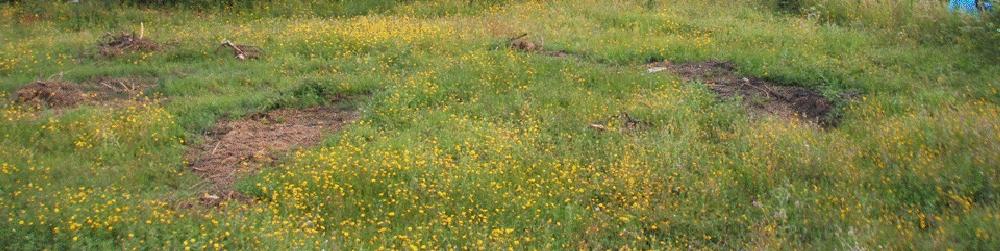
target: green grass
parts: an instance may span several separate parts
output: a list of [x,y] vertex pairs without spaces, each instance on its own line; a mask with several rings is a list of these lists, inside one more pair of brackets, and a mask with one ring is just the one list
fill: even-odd
[[[98,12],[76,12],[70,4],[0,4],[0,160],[0,246],[22,250],[45,249],[507,249],[870,249],[989,250],[1000,245],[1000,69],[994,19],[954,16],[930,7],[896,17],[878,17],[877,9],[845,17],[850,1],[804,1],[802,13],[779,11],[768,2],[642,1],[405,1],[277,2],[236,11],[177,6],[113,6]],[[256,198],[256,203],[228,203],[221,208],[182,208],[180,204],[198,199],[200,178],[184,165],[184,154],[217,121],[276,108],[327,105],[329,94],[358,94],[361,119],[327,138],[321,146],[303,149],[237,183],[237,189]],[[827,129],[779,118],[751,119],[738,102],[717,100],[709,88],[669,74],[647,74],[643,65],[651,60],[687,61],[722,60],[735,62],[742,73],[818,90],[837,102],[841,126]],[[141,76],[156,79],[159,102],[121,107],[84,107],[58,111],[29,109],[10,101],[14,91],[38,79],[58,76],[76,83],[98,76]],[[161,51],[106,59],[91,57],[96,41],[104,32],[137,30],[142,21],[148,37],[168,45]],[[564,60],[495,47],[507,37],[522,33],[550,48],[577,54]],[[222,39],[258,45],[266,51],[264,60],[240,62],[214,49]],[[624,113],[651,124],[646,130],[597,132],[587,126]],[[857,100],[842,99],[840,92],[862,92]],[[806,12],[818,2],[827,7],[821,14]],[[310,4],[329,4],[329,12],[317,13]]]

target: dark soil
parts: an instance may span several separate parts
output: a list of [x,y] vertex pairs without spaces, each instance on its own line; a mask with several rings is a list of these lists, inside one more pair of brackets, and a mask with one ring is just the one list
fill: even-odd
[[129,52],[145,52],[156,51],[160,49],[161,45],[147,38],[128,33],[113,34],[109,33],[104,35],[98,45],[98,51],[101,56],[108,57],[116,57]]
[[233,187],[233,183],[239,178],[275,161],[281,155],[297,148],[313,146],[320,143],[324,135],[338,131],[344,124],[357,120],[358,114],[353,111],[329,107],[320,107],[299,110],[291,109],[283,109],[252,115],[242,119],[219,122],[210,132],[204,143],[189,150],[187,157],[190,168],[206,179],[211,188],[200,199],[203,204],[216,205],[224,199],[245,199]]
[[728,62],[708,61],[695,63],[674,64],[667,62],[658,62],[647,65],[651,72],[664,69],[679,75],[686,81],[698,81],[705,84],[721,98],[730,98],[741,97],[746,107],[752,112],[760,114],[770,114],[786,118],[798,118],[815,123],[824,127],[835,126],[837,122],[835,117],[830,115],[834,107],[833,102],[816,91],[806,88],[794,86],[783,86],[758,77],[740,75],[736,70],[735,64]]
[[40,81],[23,87],[17,91],[15,96],[18,103],[30,105],[36,107],[64,108],[68,107],[72,107],[87,99],[87,96],[78,85],[70,84],[65,82],[53,81],[50,82]]
[[125,78],[99,77],[82,84],[76,84],[60,81],[39,81],[20,88],[16,93],[16,102],[40,108],[61,109],[71,108],[86,104],[95,105],[112,105],[127,100],[132,100],[144,97],[145,91],[155,86],[155,82],[140,78]]

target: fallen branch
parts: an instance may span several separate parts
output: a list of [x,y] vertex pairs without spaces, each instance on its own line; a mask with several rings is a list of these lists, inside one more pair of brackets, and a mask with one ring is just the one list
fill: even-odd
[[239,45],[232,42],[228,40],[224,40],[220,46],[220,47],[228,47],[233,49],[234,55],[237,59],[243,60],[250,59],[259,59],[260,49],[256,47],[248,45]]

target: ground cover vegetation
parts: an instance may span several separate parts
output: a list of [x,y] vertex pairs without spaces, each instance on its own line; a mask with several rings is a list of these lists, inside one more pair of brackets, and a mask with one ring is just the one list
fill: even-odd
[[11,249],[305,249],[871,249],[990,250],[1000,246],[1000,32],[995,14],[948,14],[942,1],[747,0],[399,1],[85,1],[77,3],[57,1],[11,1],[0,3],[0,246]]

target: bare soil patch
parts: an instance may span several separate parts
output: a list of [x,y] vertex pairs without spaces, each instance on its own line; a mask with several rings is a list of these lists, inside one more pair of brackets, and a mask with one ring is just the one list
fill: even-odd
[[306,109],[282,109],[252,115],[242,119],[223,121],[210,130],[204,143],[189,150],[186,158],[192,170],[204,178],[209,187],[199,200],[205,205],[214,206],[226,199],[247,199],[233,189],[233,184],[238,178],[256,171],[260,168],[275,161],[281,155],[297,148],[313,146],[321,142],[324,135],[338,131],[345,124],[358,119],[358,112],[331,107],[318,107]]
[[46,106],[52,108],[61,108],[74,106],[86,99],[86,96],[78,85],[60,81],[39,81],[21,88],[16,92],[15,96],[18,103],[26,104],[37,107]]
[[75,107],[86,104],[95,105],[107,105],[129,100],[134,100],[144,97],[145,91],[155,86],[155,81],[139,78],[130,78],[99,77],[79,85],[59,80],[37,81],[21,88],[15,94],[16,102],[38,108],[62,109]]
[[133,33],[120,33],[118,34],[106,33],[101,39],[98,44],[98,51],[101,56],[110,58],[119,56],[131,52],[145,52],[156,51],[162,48],[160,44],[145,37],[141,34],[137,35]]
[[652,72],[667,70],[679,75],[686,81],[698,81],[704,83],[721,98],[734,98],[738,96],[742,98],[744,104],[751,112],[759,114],[770,114],[785,118],[799,118],[826,127],[836,125],[838,121],[831,114],[834,108],[834,103],[816,91],[807,88],[794,86],[783,86],[758,77],[740,75],[736,70],[736,65],[730,62],[708,61],[693,63],[673,64],[669,62],[656,62],[647,65],[648,70]]

